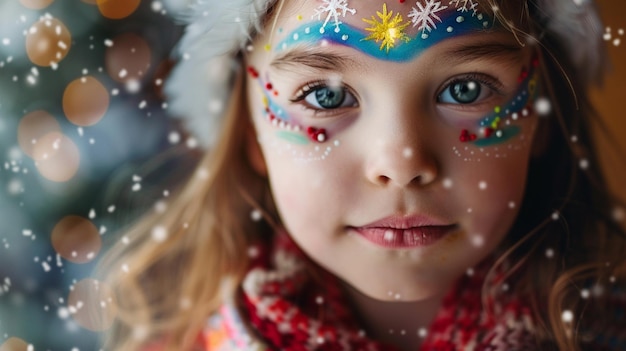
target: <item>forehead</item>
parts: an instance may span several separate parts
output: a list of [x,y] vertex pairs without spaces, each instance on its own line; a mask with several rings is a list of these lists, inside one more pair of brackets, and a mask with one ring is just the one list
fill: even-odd
[[266,42],[266,49],[277,52],[302,44],[336,44],[354,48],[378,59],[394,61],[409,61],[426,49],[444,40],[478,32],[492,32],[499,29],[487,8],[487,0],[445,0],[441,1],[429,0],[408,1],[350,0],[308,0],[304,1],[286,0],[278,3],[276,11],[279,17],[270,20],[263,38]]

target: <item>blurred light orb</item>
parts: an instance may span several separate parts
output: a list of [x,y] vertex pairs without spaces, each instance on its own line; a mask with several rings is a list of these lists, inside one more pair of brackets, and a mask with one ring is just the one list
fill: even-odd
[[113,45],[107,48],[105,54],[105,64],[106,70],[110,77],[119,82],[125,83],[133,80],[140,81],[147,73],[150,68],[152,56],[150,48],[147,42],[141,37],[132,33],[125,33],[118,36],[113,39]]
[[140,0],[97,0],[96,3],[101,14],[105,17],[111,19],[121,19],[126,17],[132,14],[138,7],[140,3]]
[[29,58],[36,65],[45,67],[54,66],[64,59],[70,50],[72,39],[71,34],[67,28],[60,20],[50,17],[43,17],[30,27],[26,36],[26,51]]
[[23,152],[32,158],[34,158],[34,148],[40,138],[52,132],[61,132],[60,126],[54,117],[44,110],[36,110],[25,115],[21,120],[18,126],[18,142]]
[[0,344],[0,351],[26,351],[29,349],[29,345],[24,341],[21,339],[14,337],[12,337],[7,339],[4,343]]
[[135,79],[131,79],[126,82],[125,87],[127,92],[133,94],[138,93],[141,89],[141,83],[137,80]]
[[49,6],[54,0],[19,0],[20,4],[27,8],[37,10],[43,9]]
[[7,191],[9,195],[14,196],[15,196],[24,191],[24,186],[21,180],[17,178],[13,178],[8,182],[7,187]]
[[53,229],[51,236],[52,246],[59,255],[70,262],[82,264],[90,262],[97,256],[101,249],[102,243],[98,230],[94,224],[89,220],[79,216],[71,215],[65,217],[58,222]]
[[72,81],[65,89],[62,103],[64,112],[68,120],[74,124],[80,126],[90,126],[99,122],[104,116],[108,110],[110,99],[107,89],[95,77],[87,76]]
[[93,331],[102,331],[108,329],[111,325],[117,314],[117,306],[113,297],[112,291],[107,284],[90,278],[86,278],[75,284],[68,298],[68,303],[74,321],[83,328]]
[[71,139],[59,132],[51,132],[40,138],[34,148],[33,157],[36,161],[35,165],[42,176],[51,181],[58,182],[65,182],[74,177],[78,170],[80,162],[80,156],[78,148]]

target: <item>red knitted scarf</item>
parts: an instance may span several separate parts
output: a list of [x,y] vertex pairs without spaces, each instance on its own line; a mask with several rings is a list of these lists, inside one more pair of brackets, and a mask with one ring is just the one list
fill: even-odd
[[[259,252],[250,271],[245,278],[241,299],[249,322],[271,350],[394,350],[396,349],[369,339],[353,318],[336,277],[314,265],[286,235],[278,235],[277,243],[271,252]],[[442,306],[419,348],[420,351],[486,350],[534,350],[533,328],[529,310],[519,299],[511,297],[498,302],[490,301],[491,307],[488,311],[482,307],[481,292],[487,269],[479,268],[472,274],[462,276],[445,298]]]

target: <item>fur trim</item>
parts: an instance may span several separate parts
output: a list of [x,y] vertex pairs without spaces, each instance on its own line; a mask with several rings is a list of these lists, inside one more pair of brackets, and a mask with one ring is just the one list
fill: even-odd
[[[166,7],[181,22],[187,26],[185,32],[176,50],[179,62],[166,83],[165,90],[169,100],[170,113],[174,116],[182,118],[187,129],[192,132],[204,148],[208,148],[215,144],[222,127],[222,115],[230,94],[234,74],[242,67],[233,57],[261,29],[260,25],[268,9],[277,0],[163,0]],[[602,39],[603,28],[593,0],[531,0],[539,10],[539,23],[543,23],[546,31],[561,43],[566,52],[561,54],[557,53],[557,57],[570,57],[575,66],[576,74],[583,78],[585,83],[601,83],[606,61],[605,49]]]
[[601,84],[607,60],[605,46],[602,38],[603,26],[598,13],[597,8],[592,0],[536,0],[534,5],[539,8],[542,15],[546,31],[559,40],[566,53],[557,57],[569,57],[574,66],[577,75],[581,76],[585,84]]
[[179,61],[165,85],[165,92],[168,97],[170,114],[184,119],[185,127],[192,132],[202,146],[207,148],[215,144],[222,126],[222,115],[230,94],[234,75],[240,67],[234,57],[260,28],[260,22],[273,0],[166,0],[165,5],[176,18],[187,26],[184,34],[174,53]]

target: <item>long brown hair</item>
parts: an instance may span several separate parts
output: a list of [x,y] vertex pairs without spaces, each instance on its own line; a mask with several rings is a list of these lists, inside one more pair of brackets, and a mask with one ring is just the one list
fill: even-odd
[[[536,335],[541,349],[578,350],[587,342],[591,342],[604,330],[603,323],[609,323],[611,310],[599,308],[604,303],[602,293],[607,293],[626,271],[626,235],[623,228],[611,217],[613,207],[621,203],[620,199],[614,198],[603,179],[597,150],[593,142],[593,128],[602,123],[589,99],[590,77],[601,82],[601,75],[595,76],[580,71],[584,69],[574,62],[559,33],[548,31],[543,21],[539,2],[530,0],[517,2],[499,2],[497,16],[515,17],[509,14],[520,14],[519,23],[502,18],[500,22],[509,25],[511,30],[521,36],[528,35],[537,40],[536,44],[542,56],[542,90],[551,103],[552,110],[549,116],[541,117],[538,141],[540,150],[531,160],[524,200],[515,224],[501,246],[504,251],[499,262],[516,262],[509,275],[516,274],[516,293],[529,299],[537,325]],[[605,62],[605,52],[593,52],[598,62]],[[586,34],[599,37],[601,33]],[[495,291],[492,286],[484,291]]]
[[[100,270],[107,283],[114,288],[119,314],[107,337],[108,349],[135,350],[155,339],[164,350],[188,350],[207,319],[240,284],[248,264],[247,248],[252,241],[268,240],[272,234],[271,224],[279,221],[270,196],[267,180],[255,172],[249,161],[247,149],[252,139],[248,134],[252,129],[245,101],[243,71],[239,66],[219,141],[201,160],[193,176],[177,194],[165,213],[148,215],[125,233],[130,243],[115,245],[100,262]],[[622,257],[626,249],[624,233],[609,217],[612,200],[597,168],[580,169],[579,162],[583,157],[592,165],[598,164],[589,125],[595,114],[587,95],[588,82],[577,74],[577,67],[570,61],[557,36],[545,31],[534,3],[529,1],[488,0],[489,5],[498,6],[495,16],[518,35],[528,34],[540,39],[538,47],[542,54],[543,87],[553,106],[553,113],[541,120],[545,143],[541,153],[532,160],[525,198],[516,223],[501,246],[503,261],[516,262],[518,277],[515,292],[529,298],[537,325],[538,342],[542,349],[578,350],[581,343],[578,329],[587,327],[584,317],[589,300],[581,297],[581,288],[608,284],[626,264]],[[167,235],[163,241],[152,241],[150,233],[156,227],[165,228]],[[254,209],[261,211],[266,220],[257,222],[249,218]],[[563,321],[562,313],[568,309],[575,315],[573,322]],[[554,258],[546,257],[546,250],[554,251]],[[121,263],[127,267],[126,272],[119,269]]]
[[[129,244],[119,243],[112,247],[99,263],[100,271],[108,285],[114,288],[118,311],[117,319],[108,334],[106,342],[111,349],[136,350],[156,337],[166,350],[189,349],[208,315],[216,310],[222,302],[222,296],[230,294],[241,280],[248,263],[247,250],[250,240],[262,240],[264,232],[269,232],[265,226],[252,220],[250,214],[254,209],[273,208],[268,194],[266,181],[256,174],[248,162],[246,144],[250,141],[245,134],[251,127],[243,94],[243,75],[239,71],[226,115],[226,122],[219,143],[204,156],[190,180],[175,197],[165,213],[148,215],[136,224],[126,234]],[[165,240],[157,242],[150,237],[154,228],[164,228],[167,233]],[[232,286],[224,280],[228,277],[232,279]],[[120,271],[121,264],[128,268]]]

